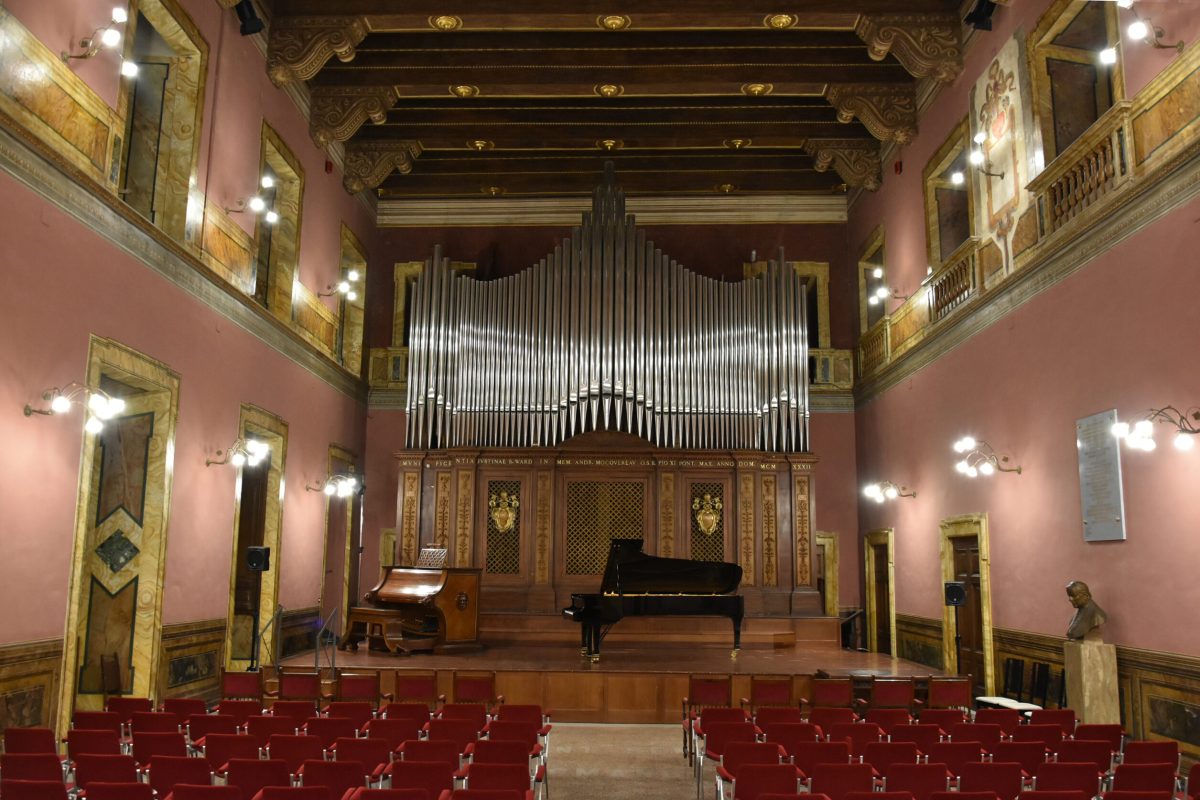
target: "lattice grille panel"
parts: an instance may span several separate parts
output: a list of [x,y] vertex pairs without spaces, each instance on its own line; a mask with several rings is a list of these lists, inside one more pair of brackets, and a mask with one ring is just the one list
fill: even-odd
[[568,482],[566,496],[566,573],[577,575],[601,575],[605,568],[612,539],[634,539],[643,538],[645,487],[641,482],[589,482]]
[[487,488],[486,572],[494,574],[520,574],[520,481],[488,481]]
[[[691,559],[703,561],[725,561],[724,510],[724,485],[720,483],[692,483],[690,489],[691,502],[689,508],[691,539]],[[707,533],[701,522],[710,523],[712,526]]]

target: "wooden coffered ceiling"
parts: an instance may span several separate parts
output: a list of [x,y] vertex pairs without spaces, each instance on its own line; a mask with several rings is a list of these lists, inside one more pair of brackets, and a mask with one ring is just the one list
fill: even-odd
[[753,0],[643,0],[625,7],[593,2],[472,0],[459,6],[418,0],[276,0],[269,4],[268,72],[277,85],[305,81],[311,97],[311,136],[321,146],[344,143],[345,187],[351,192],[373,190],[386,199],[439,200],[492,196],[549,198],[588,195],[608,159],[612,161],[629,196],[837,194],[856,187],[878,187],[881,142],[908,143],[916,130],[916,81],[952,81],[961,67],[960,26],[956,0],[799,0],[790,6]]

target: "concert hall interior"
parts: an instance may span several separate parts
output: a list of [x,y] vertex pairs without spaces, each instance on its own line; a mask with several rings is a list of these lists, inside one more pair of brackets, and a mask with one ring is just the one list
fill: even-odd
[[[1078,708],[1100,683],[1130,738],[1174,740],[1187,761],[1199,759],[1200,583],[1188,577],[1200,557],[1200,311],[1200,7],[1192,0],[837,0],[626,3],[237,0],[0,0],[0,555],[0,730],[43,725],[64,736],[74,716],[119,696],[220,699],[222,675],[257,669],[269,694],[281,669],[319,669],[329,692],[337,671],[379,674],[386,691],[407,671],[432,671],[441,693],[464,671],[493,673],[508,702],[553,706],[556,721],[678,723],[690,674],[721,673],[744,695],[757,677],[786,675],[799,698],[822,670],[869,690],[871,676],[969,675],[973,694]],[[1108,617],[1078,645],[1067,638],[1070,581],[1082,581]],[[1091,683],[1070,664],[1103,637],[1116,667]]]

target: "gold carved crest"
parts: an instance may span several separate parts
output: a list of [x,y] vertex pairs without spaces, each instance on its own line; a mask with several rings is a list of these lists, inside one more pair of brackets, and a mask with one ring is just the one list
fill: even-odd
[[720,497],[715,498],[706,493],[701,497],[694,498],[692,505],[696,522],[701,532],[707,535],[711,535],[716,531],[721,517],[720,513],[723,507]]
[[517,521],[517,510],[519,506],[519,497],[515,494],[510,496],[508,492],[502,491],[497,494],[491,494],[489,500],[490,516],[498,532],[505,533],[512,531]]

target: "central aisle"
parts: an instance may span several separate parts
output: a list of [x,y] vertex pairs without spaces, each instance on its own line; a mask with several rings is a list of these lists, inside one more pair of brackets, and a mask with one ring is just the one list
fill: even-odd
[[[550,797],[562,800],[648,800],[696,800],[691,768],[682,755],[682,729],[678,725],[590,724],[555,723],[551,738],[549,785]],[[713,797],[711,770],[706,770],[705,798]]]

